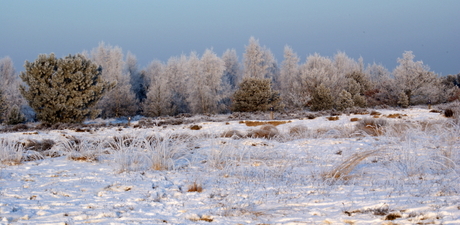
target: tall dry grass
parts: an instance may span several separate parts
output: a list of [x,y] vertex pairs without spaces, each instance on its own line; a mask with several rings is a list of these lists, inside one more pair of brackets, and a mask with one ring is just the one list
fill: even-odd
[[5,139],[0,139],[0,163],[4,164],[5,165],[17,165],[21,163],[24,159],[25,157],[25,152],[24,147],[21,142],[20,144],[19,142]]

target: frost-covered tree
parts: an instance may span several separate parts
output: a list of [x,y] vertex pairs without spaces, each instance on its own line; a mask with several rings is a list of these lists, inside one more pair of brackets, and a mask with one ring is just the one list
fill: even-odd
[[188,92],[187,100],[192,113],[196,114],[201,113],[217,113],[219,110],[219,105],[222,98],[223,91],[222,86],[222,81],[223,73],[225,68],[224,61],[217,56],[211,49],[207,49],[200,60],[196,53],[192,52],[189,57],[187,70],[189,74],[190,81],[188,84]]
[[302,86],[302,82],[300,74],[299,58],[295,52],[289,46],[285,46],[284,51],[284,60],[281,67],[280,74],[280,89],[281,97],[285,105],[290,108],[301,108],[305,106],[308,100],[308,96],[306,96],[304,88]]
[[372,106],[381,105],[397,105],[398,95],[398,88],[396,87],[396,83],[394,78],[391,74],[383,65],[374,63],[372,65],[368,65],[366,69],[366,74],[370,74],[369,75],[370,80],[373,85],[373,88],[365,93],[367,97],[367,101],[368,105]]
[[225,69],[224,70],[222,80],[222,97],[221,102],[224,109],[220,109],[224,112],[229,112],[231,105],[231,97],[238,87],[238,84],[242,81],[243,71],[239,62],[237,54],[234,49],[227,49],[222,56],[222,61],[223,59]]
[[352,94],[345,90],[342,90],[337,99],[336,105],[336,109],[340,111],[350,108],[354,106],[354,102],[352,98]]
[[[7,117],[8,113],[12,108],[12,106],[16,105],[21,108],[27,111],[28,107],[26,101],[22,96],[19,90],[20,80],[18,75],[15,71],[13,62],[10,57],[5,57],[0,60],[0,90],[2,93],[4,102],[3,104],[4,112],[1,116]],[[32,117],[33,113],[30,113]]]
[[270,79],[264,79],[249,77],[245,77],[239,86],[239,89],[234,93],[233,98],[233,106],[232,104],[233,111],[243,112],[266,111],[272,107],[275,109],[279,109],[281,100],[277,91],[273,91],[271,87],[271,83]]
[[300,66],[300,79],[299,83],[301,86],[302,95],[305,99],[305,101],[310,101],[313,94],[316,90],[316,88],[322,84],[329,89],[336,83],[338,79],[336,76],[335,69],[333,63],[333,61],[329,58],[321,56],[316,53],[313,55],[309,55],[307,58],[305,63]]
[[24,115],[20,110],[20,109],[17,105],[13,105],[7,114],[6,119],[6,123],[10,125],[14,125],[18,124],[23,123],[26,121],[26,117]]
[[173,108],[176,110],[172,113],[175,114],[185,113],[189,112],[189,107],[187,103],[187,97],[188,93],[187,89],[189,80],[188,71],[187,73],[188,59],[184,54],[179,57],[171,57],[168,61],[165,70],[165,77],[168,77],[169,86],[172,92],[172,96]]
[[404,91],[401,91],[398,97],[398,102],[397,102],[399,106],[401,106],[403,108],[407,108],[409,105],[409,99],[407,95]]
[[249,39],[249,43],[246,47],[244,55],[244,77],[250,77],[262,79],[263,78],[271,78],[272,82],[277,80],[278,69],[273,55],[270,50],[266,48],[259,45],[259,41],[252,37]]
[[20,91],[29,104],[35,111],[39,120],[51,123],[63,122],[68,123],[81,122],[94,113],[93,106],[103,97],[104,93],[112,87],[109,83],[102,80],[101,69],[94,63],[82,55],[68,56],[64,58],[56,58],[54,54],[37,56],[39,57],[33,62],[26,61],[25,66],[25,71],[21,72],[20,76],[26,85],[20,85]]
[[223,82],[227,87],[228,85],[229,90],[234,90],[239,86],[237,85],[241,82],[242,76],[242,69],[237,56],[236,50],[232,49],[227,49],[222,56],[222,59],[224,62],[225,69],[223,75]]
[[168,115],[172,115],[175,111],[172,96],[173,92],[165,72],[166,66],[159,61],[154,61],[149,64],[144,73],[146,78],[150,83],[148,86],[146,98],[142,105],[144,115],[154,117]]
[[310,105],[311,103],[310,109],[314,111],[327,110],[331,109],[334,107],[334,103],[332,95],[330,89],[323,84],[320,84],[314,91],[312,94],[312,98],[310,102]]
[[102,67],[102,78],[107,81],[116,82],[116,86],[104,96],[98,104],[97,108],[101,110],[101,116],[105,118],[111,117],[130,116],[135,115],[138,109],[138,102],[134,93],[131,87],[129,74],[124,72],[125,64],[123,60],[123,55],[122,50],[120,47],[108,45],[102,42],[97,48],[93,49],[91,53],[93,61]]
[[361,71],[354,71],[346,75],[346,79],[348,80],[347,90],[352,96],[355,106],[361,107],[365,107],[367,106],[367,102],[365,96],[366,93],[372,88],[372,84],[368,76],[368,75]]
[[3,122],[5,118],[5,115],[4,115],[6,111],[5,99],[4,98],[3,93],[0,89],[0,122]]
[[125,72],[130,78],[130,82],[132,90],[135,94],[136,98],[138,102],[143,102],[146,97],[146,82],[144,74],[142,73],[138,70],[137,59],[135,55],[130,52],[128,52],[126,56],[125,63]]
[[403,53],[403,57],[398,59],[399,65],[394,69],[393,73],[395,80],[400,92],[404,92],[407,96],[410,105],[415,104],[426,104],[426,102],[431,100],[434,103],[438,102],[440,90],[440,80],[436,74],[430,71],[428,66],[424,65],[422,61],[413,61],[414,57],[415,57],[411,51],[407,51]]
[[200,99],[202,103],[200,112],[205,113],[215,113],[220,112],[222,108],[220,104],[223,97],[223,86],[222,81],[225,68],[225,64],[223,60],[216,55],[211,49],[206,49],[201,59],[202,70],[206,88],[204,97]]

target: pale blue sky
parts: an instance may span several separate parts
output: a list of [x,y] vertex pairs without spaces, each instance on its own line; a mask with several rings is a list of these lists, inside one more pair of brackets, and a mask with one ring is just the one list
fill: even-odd
[[210,0],[206,1],[160,1],[82,0],[76,1],[38,0],[0,0],[0,58],[9,56],[13,59],[17,71],[22,71],[25,60],[34,61],[40,53],[55,53],[60,56],[77,53],[94,48],[102,41],[108,44],[120,46],[125,52],[130,51],[137,56],[140,68],[144,67],[155,58],[165,62],[170,57],[193,51],[202,54],[206,48],[212,48],[219,56],[227,49],[235,48],[241,59],[249,39],[252,35],[273,52],[279,63],[283,60],[283,47],[289,44],[301,58],[302,64],[307,56],[316,52],[324,56],[332,56],[338,51],[344,51],[351,57],[356,59],[362,56],[366,64],[375,62],[380,63],[392,71],[397,64],[396,60],[407,50],[413,51],[416,60],[421,60],[437,73],[444,75],[460,73],[460,0],[386,0],[308,1],[304,0],[262,1],[241,0],[223,1]]

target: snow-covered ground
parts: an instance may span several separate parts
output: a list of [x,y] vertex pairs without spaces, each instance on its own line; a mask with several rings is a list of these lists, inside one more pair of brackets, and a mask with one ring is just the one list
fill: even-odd
[[[87,132],[67,130],[32,131],[0,134],[0,224],[7,224],[385,224],[460,224],[460,155],[459,148],[460,126],[438,113],[430,113],[428,109],[414,108],[402,111],[378,110],[386,122],[378,136],[371,136],[354,127],[361,122],[350,122],[351,118],[371,118],[371,115],[341,115],[335,122],[322,117],[312,119],[296,119],[269,129],[278,134],[271,138],[221,137],[222,133],[251,134],[262,126],[250,127],[239,121],[217,122],[201,122],[190,124],[158,126],[151,128],[133,128],[137,121],[128,126],[100,128]],[[22,148],[33,140],[39,143],[47,139],[56,142],[43,159],[31,160],[39,157],[38,153]],[[18,155],[14,149],[24,150],[25,160],[16,165]],[[386,115],[400,113],[402,118],[387,118]],[[199,130],[189,129],[193,125],[198,125]]]

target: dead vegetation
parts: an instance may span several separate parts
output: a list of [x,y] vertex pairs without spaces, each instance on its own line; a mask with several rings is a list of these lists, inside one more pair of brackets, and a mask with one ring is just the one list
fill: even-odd
[[234,139],[243,138],[245,135],[244,134],[236,130],[228,130],[230,131],[225,131],[221,136],[221,137],[230,138],[236,138]]
[[274,138],[277,134],[278,136],[279,132],[277,128],[274,125],[268,124],[262,126],[258,129],[253,130],[249,131],[248,135],[246,136],[253,138],[264,138],[269,139]]
[[301,136],[305,135],[308,131],[308,130],[307,126],[303,125],[295,125],[297,126],[290,127],[289,131],[289,135],[298,137]]
[[30,150],[38,152],[43,152],[51,149],[55,144],[55,142],[54,141],[50,139],[38,140],[29,139],[24,143],[24,147],[26,150]]
[[377,154],[379,152],[376,150],[371,150],[367,151],[356,153],[352,155],[346,159],[340,164],[336,166],[329,171],[325,173],[323,173],[322,177],[329,179],[340,179],[347,180],[351,178],[351,176],[349,175],[360,162],[369,157]]
[[385,117],[390,118],[402,118],[404,116],[408,116],[405,114],[401,114],[397,113],[395,114],[390,114]]
[[187,192],[196,192],[201,193],[203,190],[202,185],[197,183],[195,180],[193,183],[188,186]]
[[335,121],[339,120],[339,117],[337,116],[331,116],[329,117],[325,117],[330,121]]
[[376,136],[382,135],[384,131],[383,129],[388,125],[388,122],[384,119],[369,118],[365,118],[361,120],[360,120],[358,124],[357,123],[356,128],[358,131],[362,131],[366,133],[367,135]]
[[381,114],[381,113],[377,111],[373,111],[369,114],[372,116],[380,116]]
[[270,125],[277,126],[283,124],[289,123],[292,121],[240,121],[240,123],[244,123],[247,126],[253,126]]
[[192,125],[188,128],[190,128],[190,130],[199,130],[203,127],[202,126],[198,125]]

